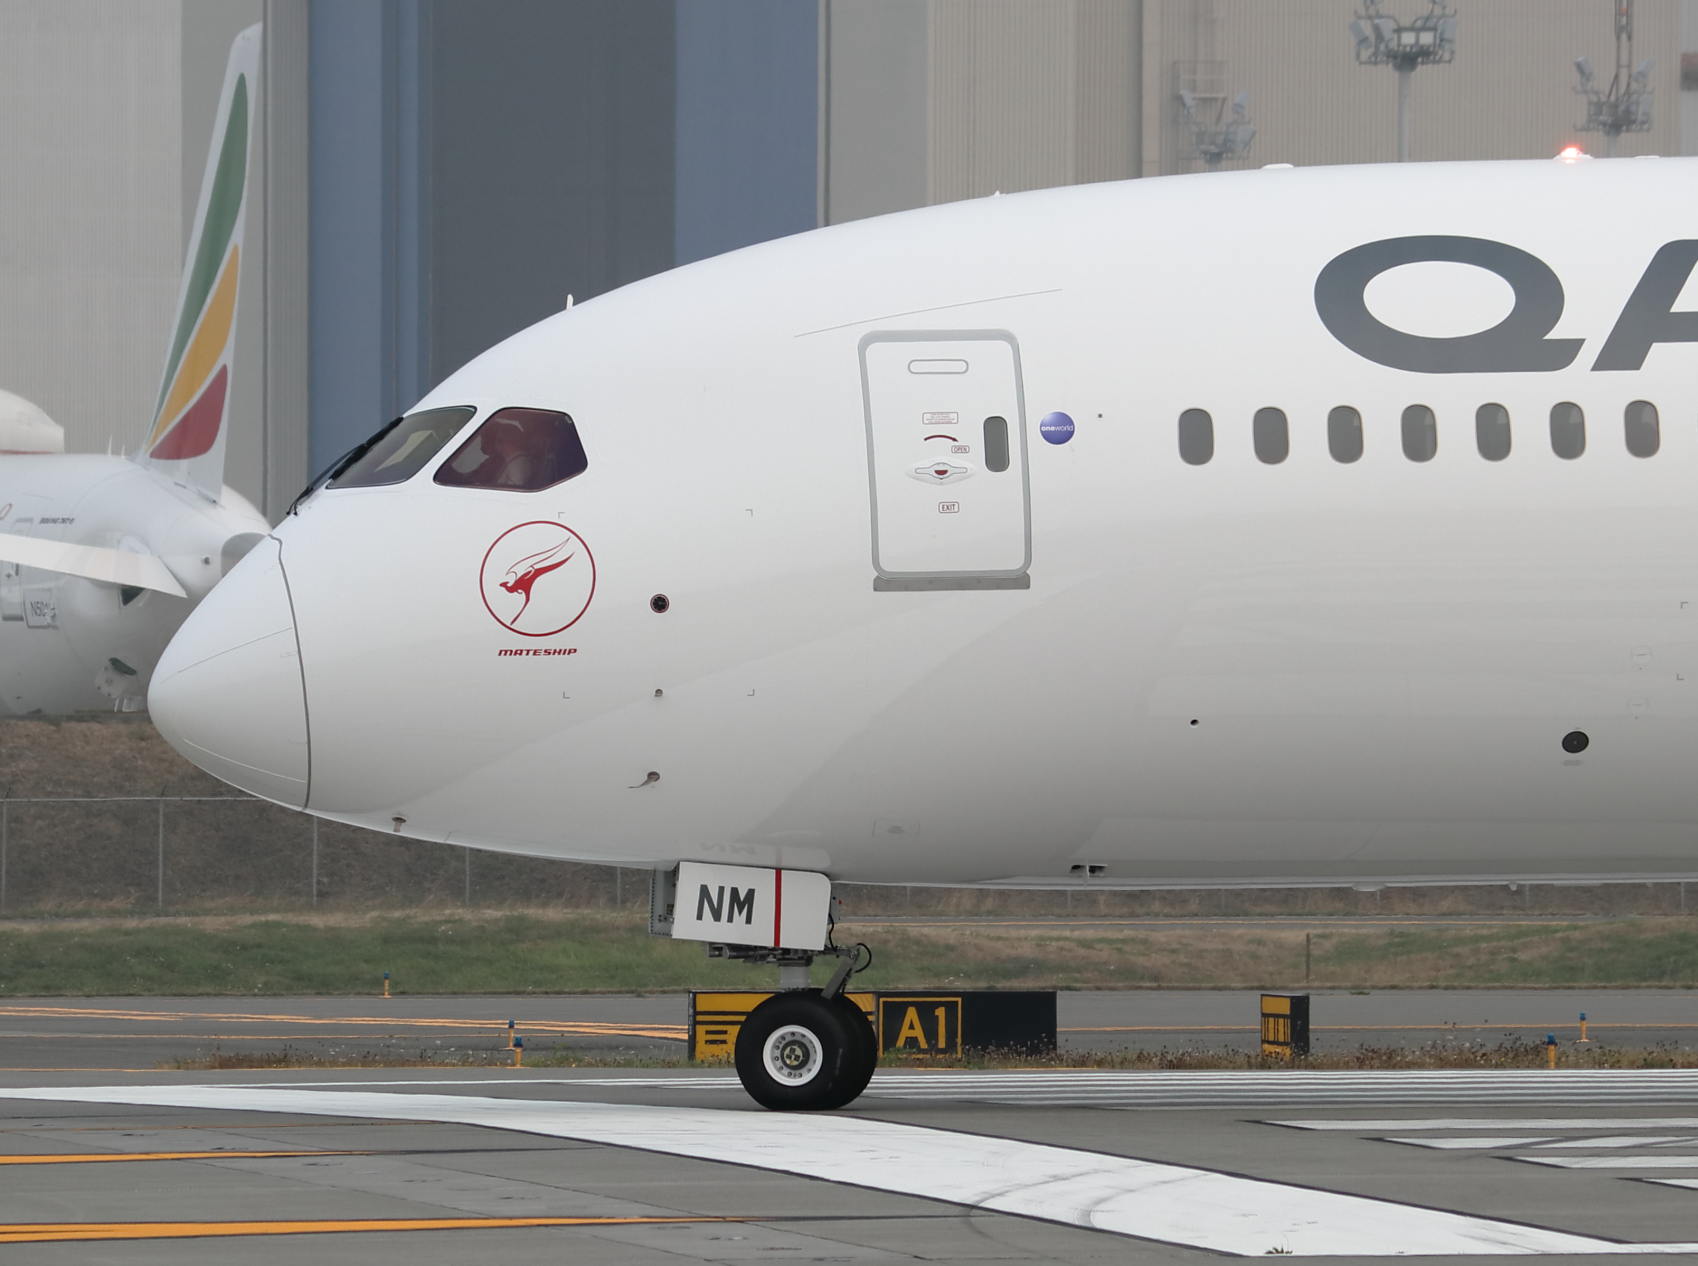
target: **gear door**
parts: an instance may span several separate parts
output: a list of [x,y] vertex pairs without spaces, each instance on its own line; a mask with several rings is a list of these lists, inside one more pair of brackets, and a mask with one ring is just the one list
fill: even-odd
[[871,488],[873,561],[878,589],[1028,587],[1031,543],[1026,434],[1018,344],[1008,331],[872,332],[860,344]]

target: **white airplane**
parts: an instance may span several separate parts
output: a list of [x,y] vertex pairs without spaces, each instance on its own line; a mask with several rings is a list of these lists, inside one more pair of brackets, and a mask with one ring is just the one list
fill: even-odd
[[36,407],[7,392],[0,402],[0,713],[59,714],[100,708],[134,712],[146,706],[149,679],[162,651],[188,612],[270,527],[264,517],[223,481],[251,133],[251,106],[259,75],[260,27],[244,30],[232,46],[150,436],[133,457],[63,453],[63,431]]
[[831,1107],[857,1095],[870,1073],[867,1027],[840,1000],[849,956],[823,992],[807,991],[806,963],[829,953],[830,882],[1143,888],[1698,879],[1698,298],[1689,215],[1698,161],[1559,161],[1268,170],[1090,185],[938,206],[773,241],[636,283],[538,323],[466,365],[343,466],[232,573],[169,646],[154,683],[154,722],[188,758],[241,788],[322,817],[455,845],[654,868],[657,931],[779,966],[782,991],[749,1018],[736,1048],[744,1085],[771,1107]]

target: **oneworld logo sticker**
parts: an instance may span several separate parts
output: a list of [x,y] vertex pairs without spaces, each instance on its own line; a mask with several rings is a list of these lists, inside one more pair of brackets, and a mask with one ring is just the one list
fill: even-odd
[[593,597],[596,580],[594,561],[586,542],[570,528],[552,521],[532,521],[515,526],[500,535],[485,554],[480,577],[482,600],[493,618],[510,631],[527,637],[545,637],[567,630],[581,618]]

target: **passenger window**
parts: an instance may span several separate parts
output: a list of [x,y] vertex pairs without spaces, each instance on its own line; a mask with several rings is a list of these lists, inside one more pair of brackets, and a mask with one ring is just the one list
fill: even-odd
[[1641,400],[1627,404],[1624,416],[1626,446],[1631,456],[1646,458],[1656,455],[1660,447],[1660,425],[1658,412],[1654,404]]
[[1332,408],[1328,415],[1328,431],[1329,451],[1334,460],[1344,464],[1357,461],[1363,453],[1362,421],[1359,411],[1349,405]]
[[1253,441],[1256,457],[1265,464],[1278,464],[1284,461],[1289,453],[1289,435],[1287,417],[1281,409],[1268,407],[1257,410],[1253,419]]
[[992,416],[985,419],[983,427],[985,466],[987,470],[994,473],[1006,472],[1010,464],[1008,426],[1006,419],[1000,416]]
[[1476,413],[1476,429],[1477,445],[1480,456],[1486,460],[1495,462],[1504,460],[1510,454],[1512,439],[1510,418],[1506,408],[1497,402],[1480,405]]
[[1214,437],[1211,414],[1201,409],[1187,409],[1180,414],[1178,426],[1179,451],[1183,461],[1193,466],[1205,464],[1211,460],[1214,450]]
[[468,407],[452,407],[424,411],[396,419],[349,455],[328,486],[340,488],[388,485],[405,481],[422,469],[473,416],[476,410]]
[[436,473],[434,481],[440,485],[530,491],[545,489],[575,477],[587,469],[587,458],[572,419],[564,413],[526,408],[505,408],[491,415]]
[[1577,459],[1584,453],[1586,442],[1584,414],[1580,406],[1571,402],[1562,402],[1553,406],[1550,413],[1550,433],[1552,450],[1560,458],[1567,460]]
[[1401,432],[1403,452],[1409,461],[1426,462],[1435,458],[1437,449],[1436,421],[1433,409],[1424,405],[1411,405],[1404,409],[1401,418]]

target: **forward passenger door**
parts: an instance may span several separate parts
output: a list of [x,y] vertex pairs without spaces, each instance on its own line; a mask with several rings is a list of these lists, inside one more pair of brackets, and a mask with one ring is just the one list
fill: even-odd
[[867,434],[872,521],[872,558],[878,589],[1027,588],[1031,537],[1025,416],[1018,344],[1011,332],[990,331],[874,332],[861,339],[860,350]]

